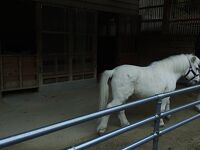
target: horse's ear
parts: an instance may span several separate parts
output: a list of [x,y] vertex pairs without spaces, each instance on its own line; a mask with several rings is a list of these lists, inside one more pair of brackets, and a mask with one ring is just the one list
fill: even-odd
[[194,63],[196,60],[196,56],[194,56],[191,58],[191,62]]

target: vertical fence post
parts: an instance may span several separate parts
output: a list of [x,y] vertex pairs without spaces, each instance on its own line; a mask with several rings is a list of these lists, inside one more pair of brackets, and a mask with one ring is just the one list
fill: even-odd
[[[160,126],[160,121],[161,107],[161,103],[162,103],[161,99],[158,99],[157,103],[156,104],[156,115],[160,116],[155,120],[154,125],[154,133],[156,133],[158,135],[159,134]],[[156,137],[154,138],[153,143],[153,150],[158,150],[158,146],[159,136]]]
[[169,34],[170,28],[169,30],[170,26],[170,16],[171,18],[170,14],[171,16],[172,4],[172,0],[164,0],[163,9],[163,15],[162,28],[162,32],[165,34]]

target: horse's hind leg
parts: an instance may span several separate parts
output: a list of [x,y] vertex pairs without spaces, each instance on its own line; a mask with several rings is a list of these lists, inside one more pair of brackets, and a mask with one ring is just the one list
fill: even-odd
[[[169,99],[170,98],[164,98],[163,100],[162,98],[161,108],[161,112],[165,112],[166,110],[167,103]],[[160,127],[163,127],[164,126],[164,122],[162,117],[160,120]]]
[[125,126],[130,125],[129,121],[127,119],[125,114],[125,110],[121,111],[120,111],[118,115],[121,125],[121,126]]
[[[166,106],[165,111],[169,111],[170,109],[170,98],[168,98],[166,104]],[[171,117],[171,115],[166,116],[167,119],[170,119]]]
[[[108,122],[109,120],[110,115],[106,115],[108,116],[105,116],[100,119],[100,123],[97,128],[98,135],[99,133],[100,135],[104,133],[106,131]],[[118,100],[112,100],[107,106],[107,108],[109,108],[122,104],[122,102]]]

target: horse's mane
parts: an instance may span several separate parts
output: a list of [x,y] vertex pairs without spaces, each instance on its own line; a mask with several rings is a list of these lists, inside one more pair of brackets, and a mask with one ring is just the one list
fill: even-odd
[[[157,61],[151,63],[150,66],[155,67],[160,67],[165,69],[169,68],[167,69],[174,69],[172,70],[177,71],[181,69],[181,70],[185,68],[186,66],[187,64],[188,66],[189,57],[195,56],[192,54],[180,54],[178,55],[174,55],[164,59]],[[188,62],[187,60],[188,58]]]

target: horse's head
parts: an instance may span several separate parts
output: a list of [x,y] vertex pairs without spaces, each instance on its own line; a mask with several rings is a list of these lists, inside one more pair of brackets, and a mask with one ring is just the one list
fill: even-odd
[[190,81],[190,83],[194,84],[200,82],[200,74],[199,76],[200,68],[200,60],[197,56],[191,55],[186,55],[186,56],[188,60],[189,66],[185,74],[185,78]]

